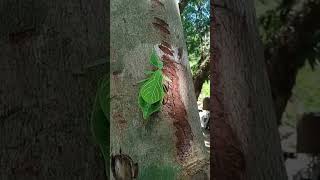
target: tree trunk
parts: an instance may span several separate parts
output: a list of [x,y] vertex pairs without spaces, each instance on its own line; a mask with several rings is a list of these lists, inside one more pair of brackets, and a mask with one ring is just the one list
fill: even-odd
[[32,1],[28,0],[22,1],[2,0],[0,4],[0,20],[1,24],[0,33],[0,125],[0,180],[19,180],[23,179],[42,180],[46,179],[73,180],[104,179],[103,161],[98,148],[93,143],[89,126],[89,120],[97,87],[97,79],[106,72],[106,67],[100,66],[89,71],[82,69],[85,65],[107,56],[106,31],[107,27],[106,20],[106,6],[105,1],[101,0],[96,1],[84,0],[77,1],[65,0],[48,1],[44,0]]
[[[110,140],[111,154],[118,155],[121,147],[122,154],[129,155],[139,168],[138,179],[187,179],[200,170],[205,163],[207,156],[204,151],[198,112],[190,68],[189,66],[181,21],[177,4],[175,0],[159,1],[161,0],[141,1],[122,0],[118,1],[113,0],[111,4],[112,11],[111,16],[111,100]],[[139,81],[148,77],[144,74],[144,70],[152,70],[148,60],[155,45],[158,49],[164,64],[163,72],[170,80],[163,107],[161,111],[151,116],[149,120],[144,120],[138,105]]]
[[213,20],[211,34],[213,50],[211,90],[212,98],[213,123],[211,125],[214,133],[212,137],[213,146],[211,150],[213,154],[211,157],[215,160],[211,174],[218,180],[268,180],[272,179],[285,180],[286,176],[283,161],[280,144],[280,140],[277,128],[276,118],[272,102],[271,90],[268,81],[261,43],[258,36],[253,0],[243,1],[223,1],[217,0],[212,4]]

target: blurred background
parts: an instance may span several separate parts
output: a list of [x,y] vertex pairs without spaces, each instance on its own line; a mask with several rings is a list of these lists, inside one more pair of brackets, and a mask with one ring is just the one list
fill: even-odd
[[287,172],[289,179],[319,179],[319,162],[318,158],[320,141],[318,141],[320,125],[320,74],[319,57],[320,23],[317,19],[320,14],[319,1],[303,0],[272,0],[268,1],[256,0],[256,12],[258,20],[258,25],[261,37],[264,47],[266,63],[268,68],[269,78],[271,85],[274,102],[274,106],[277,114],[282,147],[284,154]]
[[197,0],[183,1],[180,2],[180,11],[184,29],[185,36],[187,44],[188,51],[190,64],[192,71],[194,81],[196,96],[198,99],[198,103],[199,107],[202,107],[202,102],[205,97],[209,97],[210,95],[209,67],[209,61],[210,35],[209,31],[210,23],[210,11],[209,0]]
[[[320,135],[317,131],[320,130],[320,67],[319,63],[320,33],[320,0],[255,0],[257,23],[262,43],[264,47],[265,61],[271,86],[275,111],[277,116],[277,120],[286,167],[289,179],[319,179],[319,169],[318,154],[320,151],[320,140],[317,139]],[[185,34],[196,94],[198,99],[198,108],[200,112],[200,118],[203,125],[206,115],[203,111],[203,99],[210,96],[209,65],[209,37],[210,17],[209,0],[180,0],[179,5]]]

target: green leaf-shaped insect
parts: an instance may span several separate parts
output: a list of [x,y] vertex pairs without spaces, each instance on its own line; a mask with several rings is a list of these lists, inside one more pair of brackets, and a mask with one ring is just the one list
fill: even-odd
[[163,67],[163,63],[159,58],[154,50],[153,51],[150,60],[150,64],[157,68],[153,71],[147,71],[146,74],[150,75],[147,79],[143,80],[144,84],[141,87],[139,93],[139,106],[143,113],[143,117],[144,119],[148,119],[153,113],[161,110],[161,106],[165,95],[165,89],[164,82],[167,78],[163,75],[162,69]]

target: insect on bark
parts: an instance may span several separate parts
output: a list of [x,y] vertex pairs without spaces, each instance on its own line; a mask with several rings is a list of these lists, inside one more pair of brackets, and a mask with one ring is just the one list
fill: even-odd
[[148,119],[153,113],[160,111],[162,106],[164,97],[166,92],[167,92],[167,88],[165,85],[166,82],[170,82],[170,80],[165,76],[164,75],[162,71],[163,67],[163,63],[157,55],[155,50],[153,50],[153,51],[150,58],[150,64],[156,69],[152,71],[148,71],[144,72],[150,77],[140,82],[144,82],[140,89],[139,94],[139,98],[138,100],[141,111],[142,110],[144,119]]

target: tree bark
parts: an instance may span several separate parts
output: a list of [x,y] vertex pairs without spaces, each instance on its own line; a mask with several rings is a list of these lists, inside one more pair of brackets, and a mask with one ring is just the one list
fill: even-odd
[[280,138],[278,133],[275,113],[273,107],[270,87],[264,62],[263,51],[259,38],[256,25],[254,3],[252,0],[244,1],[223,1],[217,0],[211,5],[213,14],[211,30],[212,46],[212,75],[211,86],[213,120],[211,124],[214,133],[212,137],[213,145],[211,151],[213,160],[212,176],[218,180],[268,180],[272,179],[285,180],[286,176],[282,156],[280,144]]
[[107,14],[105,1],[101,0],[93,1],[85,0],[75,1],[67,0],[48,1],[44,0],[32,1],[21,1],[1,0],[0,5],[0,20],[1,24],[0,33],[0,136],[0,180],[19,180],[23,179],[42,180],[46,179],[73,180],[104,179],[103,161],[98,148],[93,143],[89,126],[89,120],[96,91],[98,78],[107,71],[105,66],[96,67],[91,70],[81,69],[85,65],[107,56],[106,25]]
[[[188,179],[198,172],[207,161],[207,156],[204,149],[192,78],[187,56],[186,48],[178,6],[175,0],[159,1],[161,0],[142,1],[138,3],[130,0],[123,0],[119,1],[112,1],[111,6],[112,11],[111,16],[111,99],[111,115],[110,119],[111,144],[111,155],[119,154],[120,147],[123,154],[130,156],[134,162],[138,163],[139,170],[138,177],[140,179]],[[152,66],[148,63],[154,45],[159,51],[160,57],[164,64],[163,72],[170,80],[163,107],[161,111],[152,115],[150,119],[144,120],[138,104],[138,97],[140,85],[138,82],[148,77],[144,74],[144,70],[151,70]],[[175,178],[171,174],[177,176]]]

